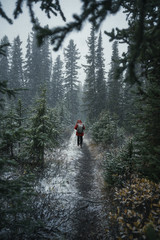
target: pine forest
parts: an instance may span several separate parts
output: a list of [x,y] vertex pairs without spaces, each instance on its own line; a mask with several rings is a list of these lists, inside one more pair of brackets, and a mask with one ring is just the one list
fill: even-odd
[[[33,29],[28,34],[25,47],[20,34],[11,41],[7,33],[0,40],[0,213],[0,239],[5,240],[98,240],[160,240],[160,2],[156,0],[119,1],[109,0],[80,0],[82,13],[73,15],[73,20],[68,22],[62,9],[60,0],[14,0],[15,4],[11,18],[3,8],[3,0],[0,4],[0,17],[10,24],[21,14],[23,17],[23,4],[26,3]],[[101,30],[101,26],[111,15],[115,15],[122,10],[125,15],[128,28],[116,28],[109,32]],[[70,38],[70,33],[75,30],[80,32],[88,21],[91,29],[85,37],[85,46],[87,50],[82,65],[82,53],[74,38]],[[36,17],[36,10],[35,6],[38,1],[39,10],[46,13],[48,19],[60,16],[64,22],[63,26],[56,26],[53,19],[53,29],[47,25],[43,27]],[[109,67],[106,66],[106,53],[104,49],[107,40],[113,44]],[[122,44],[127,45],[127,51],[121,54],[119,49]],[[83,127],[82,132],[78,131],[79,122]],[[63,42],[67,35],[67,43],[64,48]],[[59,48],[63,48],[63,52],[59,52]]]

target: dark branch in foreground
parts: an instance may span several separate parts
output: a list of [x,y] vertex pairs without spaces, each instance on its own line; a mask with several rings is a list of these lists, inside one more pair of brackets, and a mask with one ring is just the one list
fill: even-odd
[[13,22],[6,14],[2,8],[2,5],[0,1],[0,16],[5,19],[6,19],[11,25]]
[[117,3],[113,3],[115,2],[109,0],[109,1],[104,0],[102,1],[87,1],[83,0],[82,12],[80,15],[74,14],[73,16],[74,20],[72,22],[68,23],[64,26],[60,27],[56,27],[52,29],[41,28],[43,27],[36,25],[35,28],[37,31],[37,36],[39,44],[40,45],[41,45],[46,37],[50,36],[51,40],[51,44],[54,45],[54,51],[57,51],[61,45],[63,41],[68,34],[74,30],[80,31],[82,28],[86,20],[90,21],[89,22],[94,24],[96,30],[98,30],[101,24],[105,19],[108,14],[114,14],[119,11],[120,6],[122,1],[117,1]]

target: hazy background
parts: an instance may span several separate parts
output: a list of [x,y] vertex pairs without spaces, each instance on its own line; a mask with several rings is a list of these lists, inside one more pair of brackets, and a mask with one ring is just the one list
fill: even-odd
[[[22,46],[25,54],[26,42],[28,35],[32,30],[32,25],[30,21],[30,16],[25,4],[23,6],[23,12],[17,19],[13,19],[13,10],[15,9],[15,0],[2,0],[1,2],[4,10],[8,16],[14,20],[12,25],[2,18],[0,18],[0,24],[1,28],[0,35],[0,40],[6,34],[12,44],[13,39],[19,35],[23,43]],[[104,55],[105,59],[106,71],[108,72],[110,66],[112,50],[112,42],[109,42],[109,37],[104,34],[104,30],[110,31],[114,28],[117,27],[121,29],[127,27],[127,24],[125,14],[123,14],[121,10],[119,13],[113,16],[108,16],[101,26],[102,35],[103,39]],[[67,36],[63,44],[58,52],[52,51],[53,62],[59,53],[63,56],[63,50],[68,44],[70,39],[73,39],[76,44],[81,54],[80,65],[81,63],[85,64],[85,56],[88,52],[88,48],[86,42],[86,41],[90,34],[90,23],[85,23],[81,32],[74,31]],[[68,22],[73,20],[72,15],[75,13],[81,13],[81,0],[60,0],[61,7]],[[43,11],[41,11],[39,7],[41,5],[36,4],[35,8],[35,12],[42,26],[44,26],[48,24],[50,28],[57,26],[64,25],[65,23],[60,16],[55,17],[53,14],[49,20]],[[124,50],[125,52],[127,48],[125,44],[119,44],[119,50],[120,56]],[[83,70],[82,68],[79,72],[79,80],[83,82],[85,77]]]

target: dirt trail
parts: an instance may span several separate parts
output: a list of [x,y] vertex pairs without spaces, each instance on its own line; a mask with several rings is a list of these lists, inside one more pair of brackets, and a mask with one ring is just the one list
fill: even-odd
[[[107,205],[106,200],[103,195],[101,189],[101,184],[99,184],[99,179],[101,175],[99,172],[99,165],[96,159],[91,154],[89,146],[91,141],[84,136],[84,143],[82,149],[76,146],[76,138],[75,133],[73,133],[67,146],[59,151],[59,153],[55,153],[51,158],[54,158],[43,179],[41,179],[39,190],[49,196],[49,203],[54,216],[50,212],[50,218],[44,221],[48,224],[48,228],[53,230],[50,236],[55,240],[93,240],[107,240],[106,232],[107,224],[107,215],[106,211]],[[58,163],[58,170],[55,171],[56,167],[55,158]]]
[[98,170],[96,168],[96,163],[92,156],[91,155],[88,147],[85,143],[82,150],[84,154],[81,158],[78,159],[79,165],[79,171],[76,177],[77,187],[79,194],[81,198],[82,199],[78,200],[77,205],[75,211],[75,229],[77,230],[76,234],[73,239],[81,239],[85,240],[90,239],[90,240],[101,239],[107,239],[106,237],[104,220],[106,221],[105,215],[104,212],[104,207],[102,195],[100,190],[96,184],[95,179],[95,174],[96,174]]

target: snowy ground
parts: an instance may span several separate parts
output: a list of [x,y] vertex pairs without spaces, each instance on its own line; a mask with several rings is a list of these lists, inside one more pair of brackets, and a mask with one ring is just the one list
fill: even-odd
[[[54,192],[64,194],[71,194],[74,196],[73,197],[78,194],[77,189],[75,185],[75,178],[79,169],[78,163],[78,159],[83,156],[83,153],[81,148],[77,147],[76,142],[76,138],[75,133],[73,133],[68,143],[68,146],[67,143],[65,149],[58,149],[56,153],[56,161],[52,160],[55,161],[50,165],[50,169],[47,171],[47,175],[42,179],[41,184],[41,188],[44,192],[48,193],[52,193]],[[55,170],[57,166],[56,167],[57,163],[59,166],[59,170],[55,178]]]
[[59,149],[50,157],[52,161],[46,171],[44,176],[37,187],[37,190],[46,196],[49,196],[49,204],[53,210],[48,219],[48,229],[52,230],[52,236],[55,240],[60,239],[73,240],[84,239],[107,239],[104,232],[105,230],[104,223],[105,215],[103,211],[104,207],[101,191],[97,182],[98,171],[96,162],[91,155],[88,147],[89,145],[89,140],[84,136],[84,141],[83,148],[77,147],[75,133],[74,131],[69,141],[63,149]]

